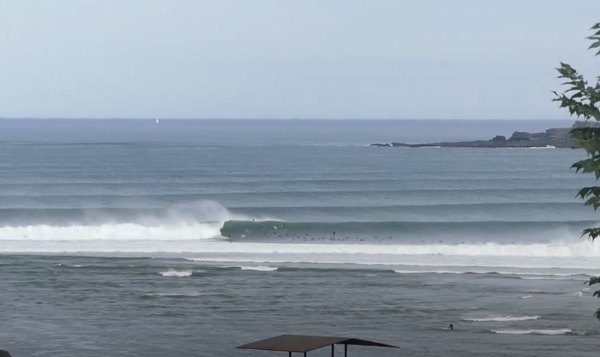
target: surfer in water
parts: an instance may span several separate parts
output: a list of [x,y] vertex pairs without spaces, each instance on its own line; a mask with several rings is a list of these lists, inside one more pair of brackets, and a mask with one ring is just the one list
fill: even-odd
[[450,323],[450,325],[448,327],[449,330],[454,330],[454,326],[453,323]]

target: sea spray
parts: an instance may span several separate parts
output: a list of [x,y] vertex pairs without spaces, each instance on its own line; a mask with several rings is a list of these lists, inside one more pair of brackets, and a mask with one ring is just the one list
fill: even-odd
[[116,213],[110,214],[106,211],[96,212],[87,211],[85,219],[68,224],[58,224],[46,223],[0,226],[0,240],[13,241],[27,240],[32,241],[71,241],[94,240],[130,240],[134,241],[145,240],[176,240],[209,239],[221,238],[220,230],[226,221],[233,219],[249,219],[248,217],[232,214],[229,210],[219,203],[214,201],[195,201],[171,206],[157,213],[150,214],[147,209],[138,211],[129,218],[130,222],[122,222],[122,217],[117,217]]

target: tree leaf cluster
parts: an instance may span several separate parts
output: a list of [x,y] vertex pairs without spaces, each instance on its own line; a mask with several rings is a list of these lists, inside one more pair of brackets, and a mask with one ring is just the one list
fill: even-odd
[[[572,116],[585,119],[587,125],[583,127],[577,127],[571,130],[570,134],[574,141],[575,147],[584,149],[588,157],[575,163],[571,166],[577,173],[594,174],[596,180],[600,180],[600,124],[600,81],[600,77],[596,78],[595,84],[591,84],[575,69],[570,64],[560,62],[560,67],[556,68],[560,79],[565,80],[562,84],[568,88],[562,93],[554,92],[555,97],[553,101],[559,102],[561,108],[566,108]],[[593,207],[596,211],[600,206],[600,186],[591,186],[580,189],[576,196],[584,200],[584,204]],[[600,22],[591,27],[593,34],[586,38],[592,42],[588,49],[594,50],[596,56],[600,55]],[[581,235],[595,241],[600,235],[600,226],[584,229]],[[589,278],[587,285],[600,285],[600,276]],[[595,290],[593,296],[600,298],[600,290]],[[600,308],[593,315],[600,320]]]

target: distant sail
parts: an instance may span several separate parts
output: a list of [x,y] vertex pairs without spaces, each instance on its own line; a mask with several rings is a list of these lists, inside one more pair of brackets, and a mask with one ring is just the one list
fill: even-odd
[[155,118],[155,123],[158,124],[159,124],[159,119],[157,118]]

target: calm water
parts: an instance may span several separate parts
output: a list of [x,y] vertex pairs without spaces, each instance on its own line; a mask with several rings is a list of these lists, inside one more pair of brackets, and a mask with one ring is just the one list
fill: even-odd
[[[597,216],[573,197],[579,187],[593,183],[591,178],[573,174],[568,167],[584,153],[565,149],[502,149],[368,148],[371,142],[481,139],[518,130],[536,130],[571,125],[567,122],[363,121],[196,121],[142,120],[134,121],[2,120],[0,124],[0,254],[0,346],[19,356],[51,355],[76,356],[217,356],[222,355],[267,356],[275,353],[235,350],[235,346],[281,333],[344,335],[368,338],[400,346],[400,350],[350,347],[350,355],[477,356],[481,355],[540,356],[591,356],[597,353],[600,325],[592,316],[599,302],[582,282],[600,271],[599,247],[578,237],[581,229],[597,223]],[[309,355],[330,355],[328,348]],[[444,329],[453,322],[455,331]]]

